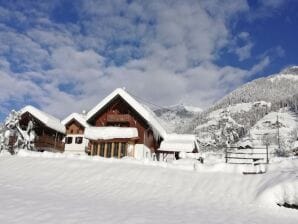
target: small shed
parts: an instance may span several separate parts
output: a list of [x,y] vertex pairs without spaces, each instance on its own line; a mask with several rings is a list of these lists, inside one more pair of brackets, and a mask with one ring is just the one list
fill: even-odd
[[164,160],[170,157],[174,159],[179,159],[179,154],[180,152],[191,153],[197,153],[199,149],[199,146],[196,140],[196,136],[195,135],[185,134],[168,134],[165,139],[161,142],[160,147],[158,150],[159,158],[160,160]]

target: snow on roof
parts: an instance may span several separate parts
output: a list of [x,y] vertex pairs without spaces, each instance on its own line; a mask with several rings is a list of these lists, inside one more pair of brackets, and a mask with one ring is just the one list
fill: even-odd
[[85,129],[85,134],[84,132],[85,138],[93,140],[103,140],[123,138],[134,138],[138,137],[138,131],[136,128],[128,127],[89,127]]
[[81,114],[77,113],[72,113],[63,120],[60,122],[64,125],[68,124],[72,119],[73,121],[73,119],[77,121],[84,127],[85,127],[85,128],[90,126],[86,121],[85,116]]
[[160,148],[157,150],[162,151],[167,151],[182,152],[180,151],[187,152],[193,152],[196,147],[198,150],[198,146],[197,144],[195,135],[179,134],[168,134],[165,139],[165,140],[161,142]]
[[153,130],[153,131],[159,133],[157,134],[164,138],[166,136],[166,132],[165,130],[160,124],[151,110],[145,107],[137,101],[129,94],[124,90],[122,88],[118,88],[115,90],[92,109],[87,113],[86,119],[87,121],[90,119],[107,104],[117,96],[119,95],[121,97],[132,107],[146,120]]
[[39,120],[45,125],[48,127],[61,133],[65,133],[65,129],[64,125],[60,122],[60,120],[51,115],[48,114],[30,105],[26,106],[20,110],[21,115],[27,112],[29,113]]

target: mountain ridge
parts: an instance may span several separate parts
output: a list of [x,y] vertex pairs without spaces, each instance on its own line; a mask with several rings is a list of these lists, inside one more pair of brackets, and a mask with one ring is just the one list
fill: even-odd
[[[271,113],[280,111],[282,108],[286,108],[290,111],[298,114],[298,66],[292,66],[284,69],[280,72],[269,76],[256,79],[239,87],[227,95],[205,110],[197,113],[190,113],[186,110],[175,110],[175,108],[158,112],[156,115],[167,123],[171,123],[173,131],[180,133],[192,133],[196,134],[199,140],[209,147],[216,149],[222,148],[229,137],[233,143],[240,142],[242,138],[247,138],[250,131],[262,118]],[[271,117],[271,120],[262,122],[273,122]],[[295,132],[296,129],[288,132]],[[290,140],[293,141],[293,135]]]

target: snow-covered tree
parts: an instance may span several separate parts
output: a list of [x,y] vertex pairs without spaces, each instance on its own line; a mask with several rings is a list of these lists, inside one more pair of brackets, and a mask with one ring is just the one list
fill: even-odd
[[225,147],[229,146],[234,143],[239,141],[240,137],[244,134],[244,130],[243,126],[238,124],[233,118],[231,118],[229,110],[227,108],[223,110],[220,116],[219,124],[220,128],[220,134],[217,141],[219,147]]
[[[14,110],[12,110],[5,122],[5,126],[3,129],[1,136],[1,147],[2,151],[4,149],[10,151],[11,153],[15,153],[20,149],[34,150],[34,142],[36,135],[34,130],[34,126],[32,121],[29,121],[26,130],[24,130],[20,127],[20,123],[21,116],[20,112],[18,112]],[[16,140],[13,146],[8,145],[10,144],[10,138],[15,138]]]

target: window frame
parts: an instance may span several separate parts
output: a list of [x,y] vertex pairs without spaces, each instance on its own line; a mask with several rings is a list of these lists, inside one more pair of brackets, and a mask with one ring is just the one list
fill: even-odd
[[[83,137],[79,136],[78,136],[76,137],[75,138],[75,144],[82,144],[83,142]],[[80,139],[80,141],[77,140]]]
[[[65,139],[65,144],[72,144],[73,142],[73,137],[71,136],[67,136]],[[69,142],[69,140],[70,140],[70,141]]]

